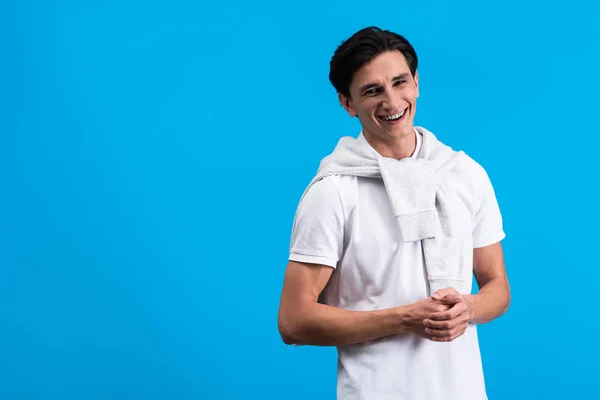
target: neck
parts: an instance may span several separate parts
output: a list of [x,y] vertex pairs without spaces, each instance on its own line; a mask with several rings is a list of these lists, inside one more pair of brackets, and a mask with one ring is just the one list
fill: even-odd
[[375,135],[367,131],[363,131],[363,134],[368,143],[383,157],[393,158],[398,160],[411,157],[414,153],[416,149],[416,134],[413,128],[409,133],[396,137],[391,137],[383,138],[377,135]]

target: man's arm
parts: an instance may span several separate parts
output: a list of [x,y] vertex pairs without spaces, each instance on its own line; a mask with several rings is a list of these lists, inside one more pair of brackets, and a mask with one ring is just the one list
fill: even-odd
[[502,217],[493,186],[485,170],[480,165],[478,177],[479,182],[477,186],[479,195],[481,199],[480,207],[475,215],[473,234],[473,270],[479,289],[478,294],[467,297],[472,306],[471,321],[477,323],[486,323],[498,317],[507,311],[510,301],[510,291],[504,261],[502,246],[500,241],[505,237],[503,230]]
[[509,307],[510,301],[510,288],[505,268],[503,252],[502,247],[500,242],[487,246],[474,249],[473,258],[473,269],[475,277],[479,287],[478,294],[466,296],[472,305],[471,317],[471,321],[480,324],[489,322],[505,313]]
[[286,270],[280,304],[278,320],[279,331],[285,344],[298,344],[328,346],[340,346],[353,344],[410,331],[425,337],[422,321],[431,312],[447,310],[449,307],[429,299],[414,304],[373,311],[352,311],[318,303],[319,296],[332,275],[333,267],[290,261]]
[[401,307],[369,312],[357,312],[318,303],[318,298],[333,272],[333,267],[290,261],[286,270],[280,305],[278,322],[279,330],[283,340],[287,344],[304,344],[328,346],[334,346],[352,344],[406,331],[407,327],[403,320]]

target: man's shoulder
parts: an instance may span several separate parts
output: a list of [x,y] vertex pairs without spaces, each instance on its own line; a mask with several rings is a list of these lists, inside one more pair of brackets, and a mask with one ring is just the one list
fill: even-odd
[[311,185],[308,190],[321,192],[330,190],[334,188],[339,191],[344,191],[356,185],[357,177],[352,175],[341,175],[334,174],[330,175],[327,175],[319,179]]
[[356,198],[358,177],[350,175],[327,175],[312,183],[307,189],[303,197],[304,208],[309,207],[315,207],[324,210],[332,207],[336,208],[341,205],[342,209],[348,212],[356,202]]
[[335,185],[338,189],[339,190],[345,189],[353,186],[356,185],[357,180],[358,178],[357,176],[349,175],[331,175],[325,178],[329,179],[333,185]]
[[441,155],[444,157],[448,157],[447,153],[460,154],[458,161],[452,168],[453,172],[467,178],[480,178],[487,173],[486,172],[482,165],[464,150],[454,146],[453,144],[447,143],[442,139],[436,137],[433,133],[422,127],[418,127],[419,131],[423,135],[427,135],[436,138],[433,140],[438,142],[440,146],[434,150],[434,154]]
[[356,180],[356,176],[344,175],[327,175],[311,183],[307,188],[304,197],[308,196],[319,199],[329,199],[333,196],[338,197],[342,200],[344,196],[352,186]]
[[487,174],[485,169],[482,164],[477,161],[471,156],[464,151],[461,151],[462,155],[460,162],[456,166],[457,172],[466,176],[470,176],[481,179],[481,177]]
[[453,171],[455,178],[454,182],[458,189],[474,202],[478,204],[485,199],[489,190],[491,183],[487,172],[483,165],[474,158],[463,151],[462,154],[461,161],[458,163]]

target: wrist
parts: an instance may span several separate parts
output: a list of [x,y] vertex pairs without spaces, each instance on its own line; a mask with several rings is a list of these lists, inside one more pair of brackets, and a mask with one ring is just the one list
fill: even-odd
[[411,305],[403,305],[401,306],[395,307],[395,316],[398,323],[397,329],[399,333],[403,333],[409,330],[412,319]]
[[463,295],[468,306],[468,310],[469,322],[473,322],[475,318],[475,304],[474,297],[478,295],[473,295],[469,294],[467,295]]

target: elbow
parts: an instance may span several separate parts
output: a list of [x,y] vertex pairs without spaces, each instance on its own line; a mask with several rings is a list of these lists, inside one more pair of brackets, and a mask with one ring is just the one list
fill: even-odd
[[508,279],[506,279],[506,290],[505,288],[506,294],[506,298],[504,307],[503,312],[503,314],[507,312],[510,306],[511,302],[511,290],[510,285],[508,281]]
[[502,314],[506,313],[508,310],[510,306],[511,302],[511,298],[510,289],[507,293],[507,297],[505,303]]
[[293,336],[285,332],[282,332],[280,331],[281,338],[283,343],[287,345],[296,345],[298,344],[296,340],[294,340]]
[[511,302],[511,295],[509,286],[506,283],[506,288],[504,294],[501,304],[501,307],[499,311],[499,315],[497,316],[501,316],[505,314],[508,310],[510,306]]
[[296,345],[300,344],[297,326],[299,325],[291,318],[284,313],[280,312],[278,319],[278,328],[280,336],[283,342],[287,345]]

